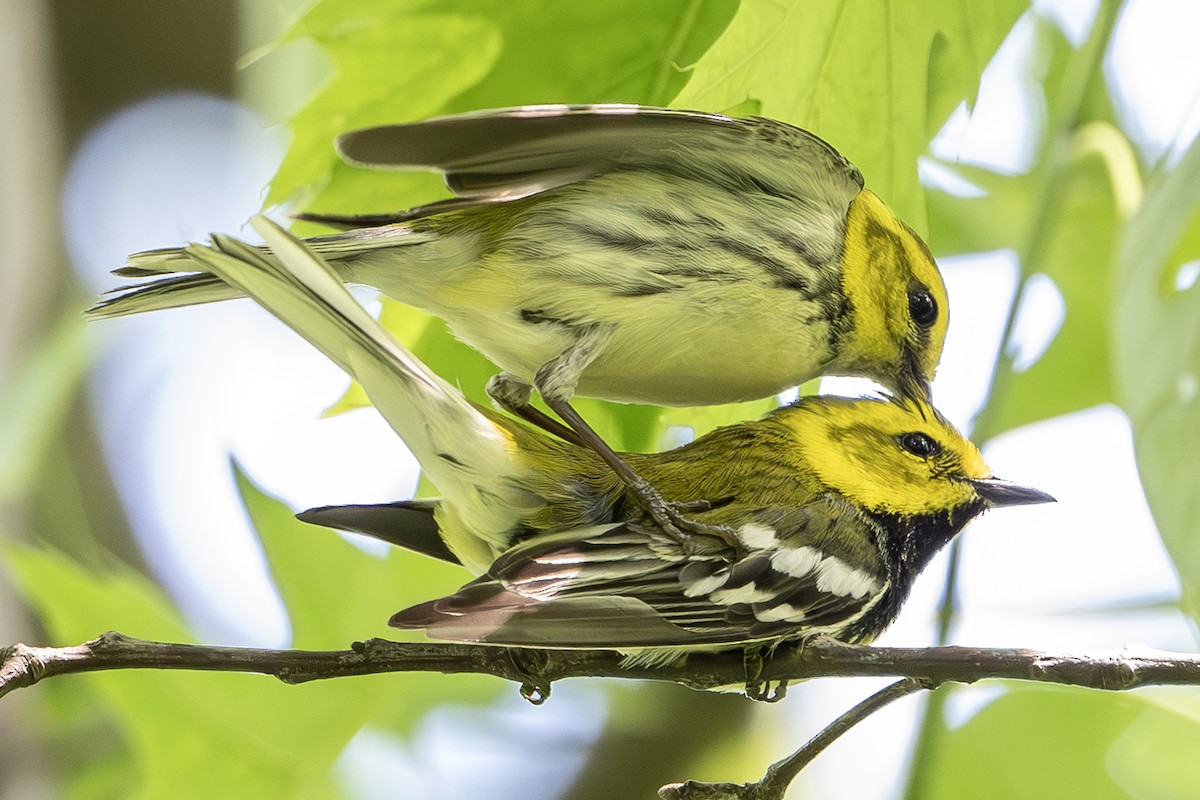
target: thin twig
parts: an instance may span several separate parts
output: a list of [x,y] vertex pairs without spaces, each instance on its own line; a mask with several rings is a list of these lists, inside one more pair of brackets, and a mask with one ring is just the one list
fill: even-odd
[[691,781],[662,787],[658,793],[663,800],[782,800],[788,788],[803,768],[841,736],[864,719],[898,699],[921,690],[935,688],[934,684],[914,678],[903,678],[867,698],[843,714],[794,753],[772,764],[760,780],[749,784],[713,783]]

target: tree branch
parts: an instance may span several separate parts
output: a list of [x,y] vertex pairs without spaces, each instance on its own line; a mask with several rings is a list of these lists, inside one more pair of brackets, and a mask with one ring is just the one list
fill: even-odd
[[[451,643],[399,643],[377,638],[355,643],[346,651],[278,650],[153,642],[111,632],[74,647],[35,647],[17,643],[0,651],[0,696],[52,676],[119,669],[166,669],[247,672],[271,675],[287,683],[394,672],[484,673],[523,684],[523,692],[533,700],[544,699],[552,682],[577,676],[669,681],[701,690],[746,683],[742,651],[691,654],[685,661],[664,667],[624,666],[619,653],[597,650],[516,649]],[[781,646],[765,663],[759,679],[771,682],[833,676],[905,677],[935,684],[1000,678],[1057,683],[1106,690],[1124,690],[1155,684],[1200,685],[1200,655],[1131,648],[1097,653],[1055,653],[1031,650],[954,647],[904,648],[853,646],[822,638],[803,645]]]
[[[278,650],[154,642],[111,632],[77,646],[38,647],[17,643],[0,651],[0,696],[52,676],[121,669],[167,669],[262,673],[292,684],[315,680],[393,672],[427,672],[488,674],[520,683],[522,696],[537,704],[549,697],[551,682],[569,677],[600,677],[668,681],[703,690],[747,683],[744,655],[739,649],[718,653],[693,653],[684,661],[663,667],[625,666],[621,655],[612,651],[519,649],[448,643],[400,643],[376,638],[353,643],[347,651]],[[780,646],[766,662],[755,681],[774,682],[833,676],[894,676],[903,678],[850,710],[793,754],[771,766],[761,780],[750,784],[688,782],[662,787],[661,796],[681,800],[778,800],[803,766],[858,722],[899,697],[947,682],[967,683],[997,678],[1050,682],[1106,690],[1124,690],[1155,684],[1200,685],[1200,655],[1131,648],[1091,654],[958,647],[894,648],[847,645],[825,637],[806,643]]]

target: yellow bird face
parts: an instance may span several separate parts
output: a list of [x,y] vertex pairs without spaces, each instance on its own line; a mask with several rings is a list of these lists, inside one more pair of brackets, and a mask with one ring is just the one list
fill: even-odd
[[905,517],[937,515],[971,507],[1043,502],[1051,498],[1043,493],[995,479],[977,448],[926,402],[914,399],[880,400],[824,397],[817,402],[802,402],[777,412],[778,418],[795,432],[798,456],[822,486],[845,497],[856,506],[874,514]]
[[862,373],[875,373],[882,364],[885,374],[897,376],[890,388],[907,396],[928,399],[928,388],[940,359],[948,326],[948,301],[945,285],[930,250],[915,232],[894,215],[875,194],[864,189],[850,205],[843,256],[843,290],[853,310],[854,322],[848,330],[842,353],[858,362],[851,367]]

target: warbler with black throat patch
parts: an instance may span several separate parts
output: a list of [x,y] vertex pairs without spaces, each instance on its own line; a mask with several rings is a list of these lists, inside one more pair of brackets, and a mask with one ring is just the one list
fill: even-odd
[[212,246],[192,245],[187,254],[251,296],[355,377],[443,494],[443,499],[310,510],[301,519],[363,532],[464,565],[480,576],[454,595],[401,611],[391,619],[396,627],[425,629],[433,637],[510,646],[617,649],[650,664],[699,648],[722,649],[824,634],[852,642],[869,642],[895,618],[914,581],[931,556],[985,508],[1051,501],[1044,492],[995,479],[974,446],[923,400],[807,397],[755,421],[724,427],[670,452],[624,455],[674,503],[706,498],[712,506],[694,514],[714,535],[670,536],[644,514],[629,490],[595,453],[470,402],[404,349],[349,295],[328,266],[302,242],[260,217],[254,223],[271,249],[263,251],[219,235]]

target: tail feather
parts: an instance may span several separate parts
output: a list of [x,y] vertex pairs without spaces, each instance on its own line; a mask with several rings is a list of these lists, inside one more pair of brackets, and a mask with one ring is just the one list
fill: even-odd
[[[121,317],[145,312],[233,299],[242,296],[238,290],[211,274],[203,260],[198,260],[190,247],[148,250],[130,255],[125,266],[112,272],[118,278],[147,281],[121,287],[108,293],[84,313],[94,319]],[[354,282],[352,263],[361,256],[376,250],[429,243],[439,238],[434,232],[416,232],[401,225],[385,225],[307,239],[310,249],[334,263],[333,269],[342,281]],[[266,252],[262,247],[254,249],[261,253]]]
[[439,501],[426,499],[377,504],[326,506],[309,509],[296,514],[297,518],[308,523],[363,534],[449,563],[459,563],[458,559],[448,548],[442,539],[434,514]]
[[194,272],[200,269],[200,265],[196,264],[187,254],[184,248],[173,247],[156,249],[135,253],[127,257],[125,266],[112,272],[116,277],[136,279],[176,273]]
[[203,268],[256,300],[358,380],[377,409],[403,439],[444,496],[445,504],[438,518],[451,549],[470,568],[480,571],[509,543],[509,535],[520,519],[543,502],[523,488],[527,470],[513,460],[511,435],[405,349],[348,293],[337,274],[308,246],[265,218],[257,217],[252,223],[270,247],[270,253],[225,236],[214,236],[213,246],[191,245],[184,252]]
[[[114,318],[158,310],[234,299],[243,296],[237,290],[213,275],[201,273],[171,274],[144,284],[123,286],[107,293],[83,313],[90,319]],[[133,277],[122,270],[121,277]]]

